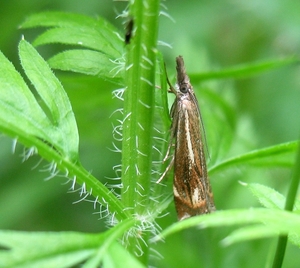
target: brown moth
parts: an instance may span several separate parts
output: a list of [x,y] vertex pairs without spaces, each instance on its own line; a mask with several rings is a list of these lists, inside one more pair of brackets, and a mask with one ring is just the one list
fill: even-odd
[[174,138],[175,140],[175,151],[171,161],[168,167],[161,177],[157,182],[161,181],[174,163],[174,181],[173,186],[174,198],[178,219],[181,220],[192,216],[209,213],[216,210],[213,199],[213,195],[210,183],[208,178],[207,171],[203,140],[203,134],[200,125],[201,116],[198,103],[188,76],[185,70],[183,58],[180,56],[176,58],[177,80],[176,89],[174,89],[168,80],[171,92],[175,94],[176,98],[172,106],[170,114],[172,119],[172,123],[170,131],[170,140],[164,162],[169,155]]

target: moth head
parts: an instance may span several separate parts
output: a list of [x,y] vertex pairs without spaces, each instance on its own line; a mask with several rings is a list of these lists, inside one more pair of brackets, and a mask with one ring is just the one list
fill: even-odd
[[187,74],[184,66],[184,62],[182,56],[180,56],[176,58],[177,81],[178,87],[181,93],[185,94],[186,93],[190,92],[192,89],[192,87],[190,83],[190,80]]

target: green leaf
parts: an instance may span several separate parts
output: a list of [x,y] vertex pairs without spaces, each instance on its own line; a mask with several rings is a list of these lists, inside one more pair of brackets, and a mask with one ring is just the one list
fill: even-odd
[[103,261],[103,267],[106,268],[131,267],[138,268],[144,268],[147,266],[142,265],[139,261],[130,254],[121,246],[117,243],[113,243],[109,248],[108,250],[108,254],[105,255]]
[[261,204],[267,208],[282,209],[284,209],[285,199],[285,197],[273,189],[269,187],[259,184],[254,183],[246,185],[251,191],[258,199]]
[[77,128],[73,112],[67,96],[59,82],[53,74],[47,63],[43,60],[32,46],[24,40],[22,40],[19,47],[20,59],[25,72],[39,94],[47,108],[47,113],[45,113],[21,77],[14,68],[1,53],[0,71],[1,71],[0,83],[1,87],[0,118],[0,129],[5,133],[13,137],[19,138],[21,135],[25,139],[31,139],[32,144],[35,139],[42,140],[50,144],[63,155],[73,161],[77,161],[78,157],[78,141],[79,143]]
[[294,162],[294,154],[298,147],[298,141],[293,141],[261,149],[255,150],[251,152],[228,159],[222,162],[217,163],[209,169],[210,174],[235,165],[241,165],[239,164],[258,166],[264,167],[269,166],[274,166],[291,167]]
[[238,229],[234,231],[221,242],[225,246],[240,242],[247,240],[250,240],[259,239],[277,236],[280,234],[273,229],[268,226],[258,225],[252,225],[254,226],[249,226],[241,228]]
[[[202,215],[184,220],[174,224],[166,229],[159,235],[154,238],[153,242],[163,239],[170,235],[183,230],[194,227],[204,228],[224,226],[244,225],[261,223],[273,231],[267,234],[270,236],[277,236],[279,233],[284,234],[293,233],[299,236],[300,234],[300,215],[295,213],[276,209],[270,209],[254,208],[247,210],[239,210],[217,211],[211,214]],[[251,231],[248,236],[244,236],[244,240],[252,240]],[[257,236],[258,239],[266,236],[263,234]]]
[[299,63],[299,59],[295,57],[290,57],[285,59],[281,59],[269,60],[256,63],[241,64],[241,65],[230,68],[225,68],[219,71],[212,71],[205,73],[194,74],[190,74],[190,78],[195,81],[202,81],[211,79],[230,78],[244,78],[249,77],[260,74],[266,71],[274,70],[274,69],[283,67],[289,65]]
[[120,37],[120,34],[116,28],[106,20],[100,17],[96,19],[86,16],[78,14],[59,12],[41,12],[43,13],[34,14],[28,17],[25,22],[21,26],[21,28],[46,27],[55,27],[41,35],[34,41],[34,45],[40,45],[54,43],[77,45],[100,51],[110,56],[113,60],[121,57],[123,49],[123,41]]
[[41,99],[38,102],[11,63],[0,52],[0,131],[7,135],[17,139],[19,142],[28,147],[35,148],[34,152],[38,151],[41,156],[53,164],[51,167],[54,175],[59,169],[73,178],[73,185],[76,182],[82,185],[81,195],[94,195],[99,202],[112,212],[116,213],[116,217],[120,220],[128,217],[127,213],[119,199],[109,190],[80,165],[78,154],[78,132],[73,112],[67,96],[59,82],[53,74],[48,65],[40,56],[31,45],[24,40],[22,40],[19,47],[21,62],[25,72],[31,81]]
[[288,234],[288,238],[291,243],[300,248],[300,236],[299,232],[297,233],[291,232],[287,232],[289,231],[285,229],[285,230],[281,232],[278,229],[268,225],[252,225],[254,226],[249,226],[241,228],[238,229],[234,231],[222,241],[222,244],[226,246],[230,245],[234,243],[241,242],[246,240],[261,239],[265,238],[272,237],[284,234]]
[[124,62],[113,62],[108,55],[96,51],[88,50],[81,50],[75,49],[73,50],[65,51],[56,55],[48,60],[49,63],[52,68],[67,71],[71,71],[84,74],[96,76],[109,81],[113,83],[123,85],[124,83]]
[[18,137],[21,129],[25,130],[27,135],[36,135],[45,140],[50,139],[48,131],[51,127],[51,123],[41,108],[33,95],[20,75],[13,66],[0,51],[0,88],[1,86],[0,95],[0,127],[3,132],[5,132],[14,137]]
[[[123,233],[134,225],[135,220],[129,218],[106,232],[99,234],[88,234],[72,232],[63,232],[59,233],[47,232],[33,233],[29,232],[7,231],[0,231],[0,245],[5,248],[0,251],[0,267],[26,267],[31,268],[72,267],[72,266],[88,259],[92,260],[95,256],[99,257],[97,259],[96,266],[89,266],[92,267],[98,267],[103,260],[107,258],[107,254],[113,254],[109,249],[111,245],[115,244],[116,239],[123,235]],[[132,262],[137,261],[131,260]]]
[[79,140],[76,122],[68,97],[58,79],[54,75],[48,65],[31,45],[24,40],[21,40],[19,47],[19,52],[22,66],[27,76],[33,84],[41,98],[47,107],[50,114],[48,117],[52,124],[51,128],[47,129],[50,137],[47,141],[69,158],[74,160],[78,160],[78,148]]
[[[276,191],[272,188],[259,184],[255,183],[247,184],[241,183],[244,185],[248,188],[250,189],[254,196],[256,196],[260,203],[267,208],[280,209],[284,209],[285,204],[286,200],[285,196]],[[294,209],[295,210],[299,210],[300,206],[300,201],[296,199],[296,203]]]
[[96,19],[81,15],[68,13],[56,12],[45,12],[30,16],[21,26],[22,28],[43,27],[53,27],[42,34],[32,43],[36,46],[47,44],[59,43],[87,48],[92,50],[86,50],[76,49],[62,52],[50,59],[49,62],[51,67],[57,69],[76,72],[91,75],[95,75],[118,85],[124,85],[124,73],[125,59],[122,58],[124,48],[123,41],[117,29],[103,18]]
[[82,261],[90,256],[94,252],[96,247],[103,242],[101,236],[89,234],[82,234],[73,232],[51,233],[36,233],[9,231],[0,231],[0,244],[3,246],[8,248],[9,250],[0,251],[0,267],[68,267]]

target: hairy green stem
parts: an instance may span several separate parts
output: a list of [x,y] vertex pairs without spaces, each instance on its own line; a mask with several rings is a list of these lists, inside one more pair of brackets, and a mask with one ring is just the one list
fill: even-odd
[[[124,112],[123,133],[122,156],[122,181],[123,185],[122,194],[122,202],[129,212],[138,219],[147,214],[147,209],[149,202],[152,161],[153,127],[155,102],[154,95],[155,91],[156,55],[157,36],[158,28],[159,0],[137,0],[129,2],[129,17],[133,22],[132,37],[129,44],[127,44],[126,73],[126,78],[127,86],[124,97]],[[133,252],[142,254],[141,262],[147,264],[148,249],[141,240],[139,242],[137,237],[130,238],[128,249]],[[146,242],[148,238],[143,235],[143,238]]]

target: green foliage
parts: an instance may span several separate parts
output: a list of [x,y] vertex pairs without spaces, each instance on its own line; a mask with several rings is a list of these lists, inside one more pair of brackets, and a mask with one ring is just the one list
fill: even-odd
[[278,59],[267,61],[260,62],[256,63],[250,63],[241,65],[231,68],[224,69],[219,71],[211,71],[207,73],[191,74],[190,77],[193,81],[202,81],[210,79],[230,78],[233,77],[236,79],[250,77],[255,75],[260,74],[265,71],[271,70],[277,68],[283,67],[295,63],[299,63],[299,59],[296,57],[289,58],[283,59]]
[[[23,39],[19,45],[19,58],[26,77],[21,76],[1,52],[0,57],[0,129],[2,133],[13,138],[52,164],[53,177],[60,171],[73,180],[72,191],[76,182],[79,186],[81,197],[93,197],[102,207],[102,213],[107,213],[107,220],[112,227],[105,231],[95,234],[72,232],[57,233],[0,231],[0,245],[4,248],[0,253],[0,267],[70,267],[80,263],[85,267],[133,267],[160,266],[156,258],[150,258],[150,249],[163,251],[162,257],[173,258],[176,265],[180,266],[174,244],[170,249],[172,253],[168,254],[169,245],[160,243],[160,239],[170,239],[184,230],[204,229],[209,232],[208,228],[233,229],[230,235],[208,240],[204,250],[220,253],[216,243],[226,236],[221,242],[224,247],[240,242],[250,243],[250,240],[289,235],[289,242],[299,247],[300,228],[299,201],[295,201],[295,192],[299,183],[299,172],[294,172],[292,188],[287,198],[270,187],[255,183],[243,183],[264,208],[230,209],[192,218],[173,224],[162,222],[160,230],[160,214],[170,211],[172,180],[164,180],[165,185],[154,184],[167,163],[162,163],[167,142],[162,141],[167,138],[170,121],[168,114],[167,89],[163,57],[156,49],[158,26],[159,1],[150,1],[147,6],[141,1],[129,4],[129,14],[135,18],[134,39],[125,47],[120,32],[106,20],[71,13],[49,12],[32,15],[22,24],[21,28],[48,27],[33,42],[34,46],[54,44],[66,45],[68,50],[56,53],[46,63],[33,46]],[[211,177],[221,176],[242,168],[251,176],[253,170],[273,167],[290,169],[300,166],[300,159],[295,161],[295,153],[300,144],[297,140],[249,151],[246,142],[248,137],[239,140],[238,133],[242,121],[236,114],[235,102],[232,95],[218,92],[219,80],[224,78],[237,79],[256,75],[299,62],[294,56],[283,59],[262,61],[213,72],[196,72],[190,76],[195,87],[200,82],[211,79],[217,82],[204,88],[199,102],[208,126],[214,125],[214,129],[207,132],[208,142],[211,159],[209,173]],[[124,95],[120,95],[124,102],[120,129],[123,133],[122,156],[122,192],[112,191],[90,174],[80,161],[78,131],[71,103],[63,87],[50,68],[95,76],[114,85],[126,87]],[[216,204],[222,206],[221,199],[234,194],[231,189],[218,189],[217,182],[213,181]],[[227,266],[218,255],[219,260],[205,260],[215,267]],[[285,212],[286,200],[295,208]],[[25,81],[27,77],[34,88],[32,92]],[[188,260],[181,249],[181,255]],[[168,265],[174,267],[170,261]]]
[[89,75],[93,75],[117,84],[124,84],[124,72],[119,72],[123,69],[121,65],[117,68],[114,62],[121,59],[123,50],[122,43],[118,30],[105,20],[101,18],[94,19],[83,15],[62,13],[58,12],[46,12],[33,15],[27,18],[25,22],[21,25],[22,28],[45,27],[51,27],[50,29],[37,37],[32,45],[38,46],[46,44],[64,44],[82,47],[82,49],[73,49],[61,52],[54,56],[48,61],[51,67],[57,69],[81,73]]
[[[300,218],[298,214],[296,214],[280,210],[256,208],[254,208],[247,210],[238,210],[218,211],[215,213],[206,215],[199,217],[190,218],[173,225],[166,229],[154,239],[154,241],[165,238],[170,235],[188,228],[195,227],[204,228],[222,226],[244,225],[251,224],[256,224],[249,227],[244,227],[236,230],[222,242],[226,245],[239,242],[246,240],[276,236],[279,234],[286,234],[290,233],[299,234],[299,224]],[[299,240],[293,242],[299,246]],[[257,225],[257,223],[265,223],[262,225]]]
[[[69,267],[81,262],[88,260],[84,267],[97,267],[102,262],[106,263],[109,259],[113,259],[112,254],[113,256],[118,253],[124,256],[123,249],[117,246],[115,240],[123,235],[126,230],[134,225],[134,221],[129,219],[124,221],[108,231],[98,234],[87,234],[71,232],[49,233],[32,233],[9,231],[0,231],[0,242],[2,246],[13,249],[7,252],[1,252],[0,259],[0,267]],[[136,267],[144,267],[133,259],[124,257],[123,261]]]
[[[223,244],[226,245],[239,242],[246,240],[253,239],[276,236],[290,233],[292,236],[291,242],[299,247],[299,225],[300,217],[298,212],[292,213],[282,210],[285,203],[285,198],[273,189],[259,184],[251,184],[246,185],[258,199],[263,206],[268,209],[256,208],[252,208],[248,210],[238,210],[218,211],[212,214],[191,218],[173,225],[166,229],[153,239],[155,241],[166,238],[167,236],[191,227],[196,227],[205,228],[221,226],[242,225],[255,224],[248,227],[243,227],[234,231],[233,233],[223,240]],[[299,202],[298,200],[294,210],[298,210]],[[262,223],[264,224],[257,225],[257,223]]]

